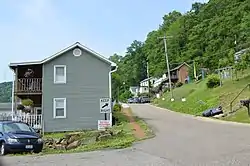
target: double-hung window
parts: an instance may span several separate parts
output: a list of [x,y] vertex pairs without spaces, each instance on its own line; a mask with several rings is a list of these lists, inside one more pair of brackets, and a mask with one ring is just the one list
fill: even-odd
[[54,83],[57,84],[66,83],[66,65],[55,65],[54,68]]
[[54,118],[66,118],[66,98],[54,98],[53,102],[54,108],[54,112],[53,110],[54,114]]

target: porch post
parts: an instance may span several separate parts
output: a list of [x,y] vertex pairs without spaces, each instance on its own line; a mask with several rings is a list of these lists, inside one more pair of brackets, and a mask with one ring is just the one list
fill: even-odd
[[16,68],[14,72],[15,77],[14,86],[14,113],[16,117],[17,111],[17,95],[16,97],[15,92],[17,92],[18,77],[18,68]]
[[13,75],[12,86],[12,120],[14,120],[14,115],[13,117],[14,113],[14,100],[15,102],[14,98],[15,96],[14,95],[15,81],[15,71],[13,71]]

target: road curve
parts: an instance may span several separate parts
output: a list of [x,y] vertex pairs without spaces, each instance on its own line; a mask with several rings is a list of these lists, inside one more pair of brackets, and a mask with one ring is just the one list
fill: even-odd
[[201,120],[190,116],[168,111],[147,104],[137,105],[130,105],[134,113],[145,120],[152,128],[155,131],[156,137],[152,139],[143,141],[136,144],[131,148],[120,150],[112,150],[83,153],[54,155],[38,156],[11,156],[3,157],[4,161],[8,166],[12,166],[16,165],[21,166],[42,166],[46,165],[55,166],[80,166],[84,165],[99,166],[145,166],[149,165],[160,166],[207,166],[244,166],[250,165],[250,127],[247,125],[238,125],[227,123],[220,123]]

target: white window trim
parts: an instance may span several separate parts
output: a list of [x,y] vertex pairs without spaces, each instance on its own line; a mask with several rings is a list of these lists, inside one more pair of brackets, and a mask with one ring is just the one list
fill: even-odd
[[[66,65],[54,65],[54,84],[66,84],[67,77],[66,72]],[[60,82],[56,81],[56,68],[58,68],[59,67],[63,67],[64,69],[65,76],[63,81],[58,81]]]
[[[66,107],[66,101],[67,103],[66,98],[53,98],[53,116],[55,119],[62,118],[66,118],[66,112],[67,114]],[[56,100],[64,100],[64,116],[56,116]]]

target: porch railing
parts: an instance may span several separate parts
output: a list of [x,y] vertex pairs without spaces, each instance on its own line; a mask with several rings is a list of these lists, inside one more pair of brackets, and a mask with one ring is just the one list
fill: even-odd
[[16,92],[25,92],[29,93],[42,92],[42,78],[21,78],[19,79],[18,79],[17,83],[17,87]]
[[15,121],[20,121],[28,124],[35,129],[42,130],[42,115],[17,115],[15,116],[14,116],[12,120]]

